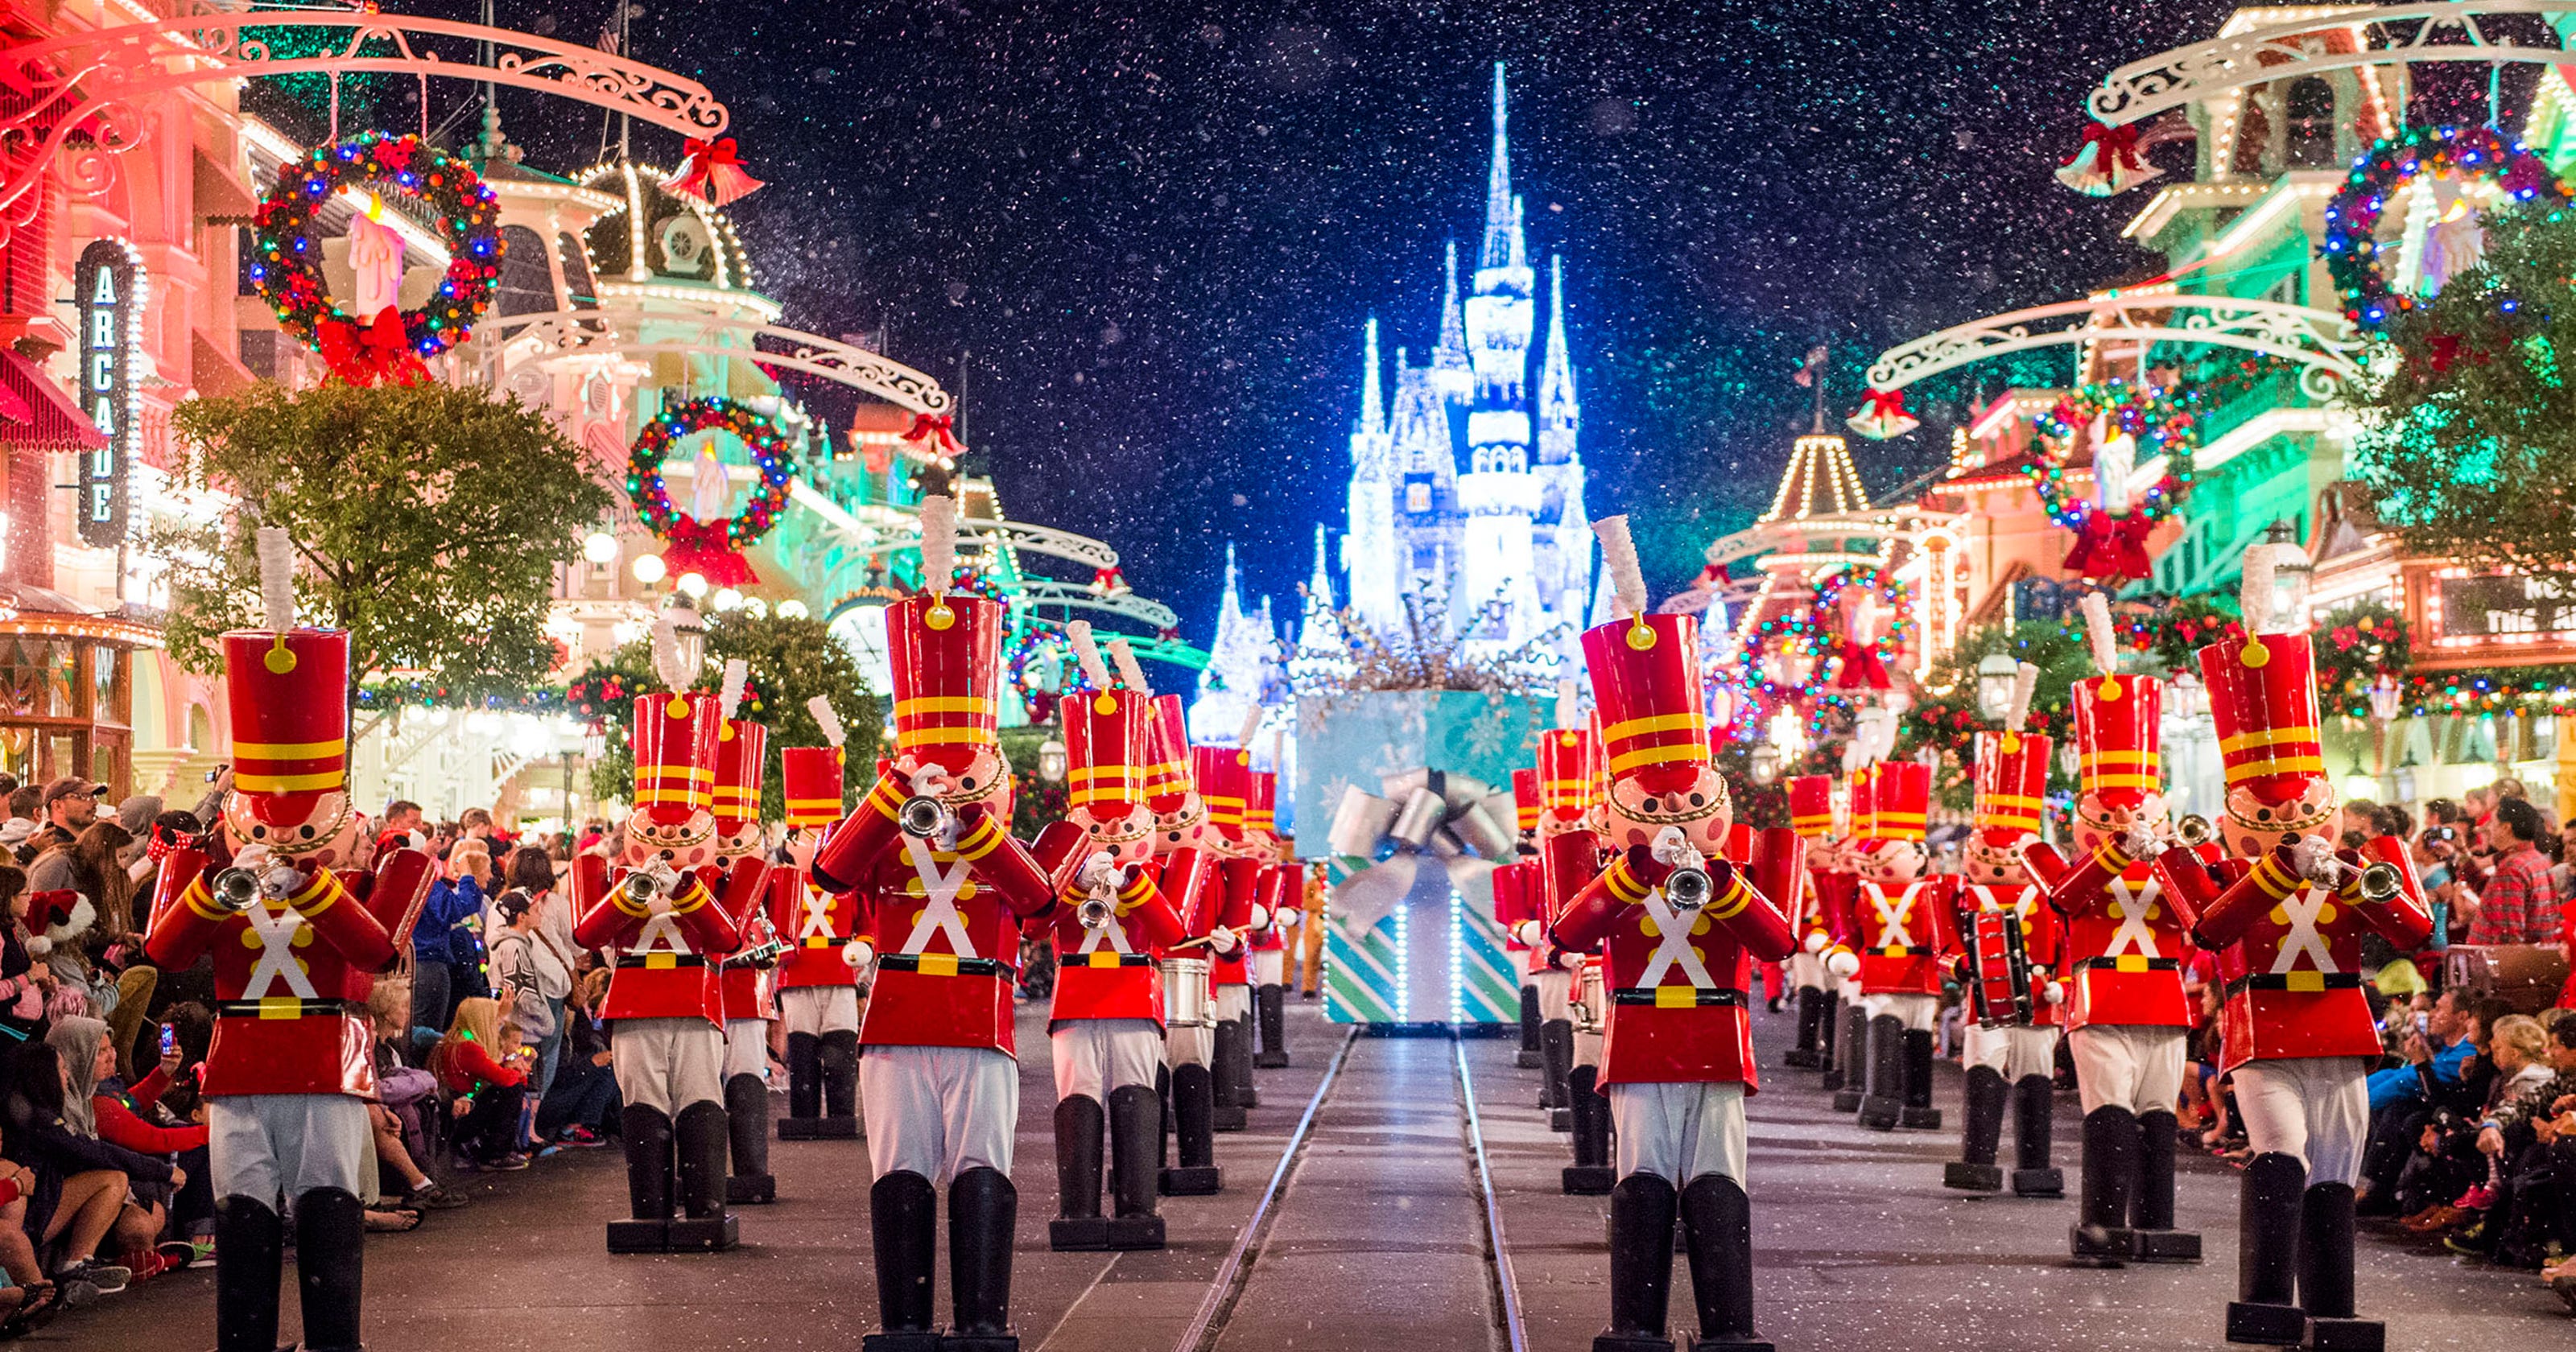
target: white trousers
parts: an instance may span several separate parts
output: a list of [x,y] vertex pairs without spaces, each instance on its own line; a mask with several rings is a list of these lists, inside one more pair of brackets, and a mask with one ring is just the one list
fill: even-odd
[[1531,976],[1529,983],[1537,989],[1540,1018],[1544,1022],[1570,1019],[1570,1007],[1572,974],[1559,967],[1552,966]]
[[723,1075],[726,1080],[746,1075],[765,1079],[768,1063],[768,1035],[771,1021],[756,1019],[729,1019],[725,1025]]
[[875,1176],[903,1170],[916,1173],[943,1187],[960,1172],[982,1166],[1010,1173],[1019,1100],[1018,1065],[1010,1055],[988,1048],[921,1046],[869,1046],[862,1049],[860,1080],[863,1127]]
[[1584,1031],[1577,1029],[1574,1040],[1574,1064],[1578,1067],[1588,1066],[1597,1067],[1601,1064],[1604,1048],[1604,1039],[1601,1033]]
[[2359,1182],[2369,1123],[2366,1064],[2358,1058],[2325,1057],[2250,1061],[2231,1072],[2238,1108],[2253,1154],[2278,1153],[2298,1157],[2307,1168],[2307,1184],[2336,1183],[2351,1185]]
[[1285,948],[1275,949],[1256,949],[1251,952],[1248,965],[1251,980],[1254,985],[1282,985],[1285,956]]
[[1164,1046],[1155,1024],[1150,1019],[1125,1018],[1119,1019],[1073,1019],[1060,1022],[1050,1036],[1057,1100],[1083,1095],[1105,1106],[1110,1091],[1127,1085],[1155,1086]]
[[1215,988],[1214,1009],[1216,1018],[1221,1022],[1238,1020],[1247,1017],[1250,1011],[1250,987],[1246,985],[1221,985]]
[[786,987],[778,995],[780,1017],[790,1034],[818,1035],[838,1031],[856,1032],[859,1026],[857,990],[851,986]]
[[2053,1076],[2059,1029],[2053,1026],[1983,1028],[1970,1021],[1964,1031],[1962,1068],[1982,1066],[1998,1071],[2008,1082],[2017,1082],[2026,1076]]
[[1176,1068],[1185,1065],[1211,1066],[1213,1058],[1213,1031],[1212,1027],[1171,1025],[1167,1027],[1165,1038],[1165,1058],[1168,1064]]
[[728,1055],[725,1031],[704,1018],[621,1018],[611,1024],[612,1065],[625,1105],[651,1107],[674,1119],[682,1108],[699,1101],[721,1102],[723,1070]]
[[1680,1190],[1701,1174],[1716,1173],[1744,1183],[1748,1148],[1742,1084],[1684,1082],[1680,1083],[1621,1083],[1606,1088],[1614,1123],[1616,1174],[1622,1178],[1641,1172],[1662,1176]]
[[2118,1106],[2140,1115],[2152,1111],[2175,1112],[2180,1097],[2185,1064],[2185,1029],[2164,1026],[2095,1024],[2069,1033],[2071,1057],[2075,1064],[2082,1110],[2087,1114],[2102,1106]]
[[1788,971],[1793,989],[1813,988],[1824,989],[1829,983],[1821,955],[1808,953],[1802,948],[1788,959]]
[[1899,1019],[1907,1030],[1931,1032],[1935,1030],[1939,1012],[1939,998],[1933,995],[1917,993],[1879,993],[1859,996],[1861,1005],[1873,1020],[1882,1015],[1890,1015]]
[[364,1198],[372,1189],[372,1126],[366,1101],[342,1094],[272,1094],[211,1097],[205,1100],[213,1196],[241,1196],[281,1211],[302,1193],[319,1188],[338,1188]]

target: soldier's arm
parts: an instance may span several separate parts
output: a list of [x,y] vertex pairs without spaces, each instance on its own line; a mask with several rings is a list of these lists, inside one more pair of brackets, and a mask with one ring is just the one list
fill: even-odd
[[145,952],[160,969],[173,971],[188,968],[209,949],[224,922],[233,914],[214,904],[207,882],[210,860],[202,851],[179,847],[165,856],[158,876]]
[[1655,861],[1645,847],[1636,847],[1615,857],[1563,905],[1551,927],[1551,937],[1562,947],[1585,950],[1605,939],[1616,922],[1641,904],[1644,898],[1672,872],[1671,866]]
[[2292,850],[2281,845],[2255,862],[2213,899],[2190,930],[2193,942],[2204,948],[2222,948],[2237,941],[2256,920],[2306,885],[2292,863]]
[[1130,937],[1144,947],[1158,949],[1168,947],[1185,937],[1179,913],[1164,894],[1150,871],[1132,867],[1125,871],[1125,879],[1118,891],[1117,908]]
[[380,853],[374,865],[364,898],[366,907],[384,927],[397,952],[408,947],[423,904],[437,873],[437,860],[426,851],[405,847]]
[[976,879],[993,888],[1015,915],[1027,920],[1043,916],[1056,905],[1055,889],[1026,846],[1010,835],[983,805],[975,804],[959,811],[962,828],[957,847],[959,857],[970,862]]
[[575,912],[574,941],[585,949],[606,949],[627,942],[641,927],[650,911],[628,900],[622,890],[610,887],[607,860],[596,854],[582,854],[575,859],[572,875]]
[[350,893],[337,874],[328,869],[318,869],[289,900],[320,938],[352,966],[369,973],[391,967],[396,952],[383,924]]

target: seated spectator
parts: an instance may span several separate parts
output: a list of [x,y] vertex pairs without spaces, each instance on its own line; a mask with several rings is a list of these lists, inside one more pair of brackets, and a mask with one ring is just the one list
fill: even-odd
[[451,1114],[456,1120],[450,1141],[461,1161],[473,1168],[507,1170],[527,1168],[528,1157],[514,1148],[531,1057],[517,1047],[517,1031],[501,1019],[497,1000],[475,996],[460,1003],[451,1026],[433,1054],[431,1069],[452,1097]]
[[566,1003],[564,1052],[555,1078],[538,1112],[535,1127],[538,1136],[569,1147],[586,1148],[602,1145],[622,1114],[622,1101],[614,1075],[607,1025],[599,1016],[610,970],[594,952],[579,956],[572,997]]
[[27,1216],[38,1183],[35,1171],[6,1157],[5,1140],[0,1140],[0,1269],[12,1284],[0,1293],[0,1341],[12,1339],[45,1326],[62,1307],[64,1295],[56,1283],[46,1278],[30,1233]]
[[72,1131],[170,1166],[170,1179],[155,1180],[129,1172],[130,1193],[116,1233],[121,1245],[119,1262],[137,1282],[192,1263],[198,1255],[186,1239],[163,1240],[183,1188],[195,1190],[188,1202],[207,1231],[212,1229],[213,1206],[207,1179],[207,1129],[202,1126],[162,1126],[143,1118],[134,1109],[158,1098],[177,1069],[175,1052],[145,1085],[146,1099],[130,1098],[116,1072],[116,1058],[108,1024],[88,1017],[59,1020],[46,1037],[61,1059],[65,1078],[65,1123]]
[[429,1072],[408,1064],[403,1058],[411,996],[408,983],[396,977],[379,978],[370,993],[369,1005],[374,1028],[373,1048],[378,1096],[368,1107],[379,1171],[399,1183],[399,1209],[418,1213],[466,1206],[467,1199],[437,1184],[415,1162],[429,1150],[427,1114],[436,1112],[437,1079]]
[[0,969],[0,1042],[19,1043],[40,1035],[46,1023],[46,1001],[56,982],[51,967],[34,959],[27,942],[31,935],[27,927],[31,897],[25,871],[13,864],[0,863],[0,918]]
[[2517,1016],[2498,1021],[2494,1050],[2503,1084],[2498,1105],[2481,1124],[2475,1146],[2490,1161],[2490,1174],[2475,1218],[2446,1240],[2447,1247],[2464,1255],[2489,1257],[2503,1267],[2540,1268],[2552,1244],[2567,1248],[2570,1204],[2576,1192],[2554,1158],[2561,1133],[2561,1114],[2576,1114],[2576,1021],[2561,1020],[2554,1033],[2546,1032],[2538,1021]]
[[68,1305],[123,1291],[133,1276],[129,1269],[99,1260],[99,1248],[131,1225],[126,1200],[134,1181],[177,1182],[176,1167],[75,1132],[66,1120],[68,1080],[62,1061],[54,1046],[39,1040],[18,1047],[0,1113],[11,1155],[34,1169],[36,1181],[26,1223]]

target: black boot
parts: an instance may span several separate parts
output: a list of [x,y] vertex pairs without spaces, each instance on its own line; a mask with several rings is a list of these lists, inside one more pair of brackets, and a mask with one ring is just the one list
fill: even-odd
[[295,1202],[298,1284],[303,1330],[302,1344],[306,1352],[359,1352],[361,1342],[362,1259],[365,1230],[365,1205],[353,1194],[340,1188],[319,1188],[300,1193]]
[[1929,1030],[1906,1029],[1902,1034],[1903,1105],[1899,1122],[1907,1129],[1940,1129],[1944,1116],[1933,1103],[1932,1069],[1934,1058],[1934,1036]]
[[1158,1188],[1164,1195],[1195,1196],[1215,1194],[1222,1189],[1222,1172],[1214,1161],[1212,1132],[1215,1110],[1212,1072],[1207,1066],[1183,1064],[1170,1069],[1177,1165],[1162,1171]]
[[1105,1116],[1102,1104],[1085,1095],[1072,1095],[1058,1101],[1054,1116],[1055,1142],[1060,1194],[1059,1215],[1049,1223],[1050,1246],[1053,1251],[1095,1251],[1107,1249],[1106,1224],[1100,1209]]
[[620,1131],[628,1169],[632,1218],[607,1223],[607,1246],[610,1253],[661,1253],[669,1248],[668,1228],[673,1213],[674,1137],[671,1120],[657,1108],[630,1104],[623,1109]]
[[734,1075],[725,1082],[725,1108],[731,1165],[723,1193],[728,1204],[767,1204],[776,1201],[775,1181],[768,1164],[769,1108],[766,1084],[758,1075]]
[[940,1344],[941,1352],[1018,1352],[1019,1343],[1008,1327],[1016,1194],[1010,1178],[993,1168],[981,1166],[961,1172],[951,1184],[948,1192],[950,1259],[954,1328]]
[[669,1223],[668,1242],[670,1252],[712,1252],[732,1248],[738,1241],[737,1220],[725,1211],[727,1130],[727,1114],[720,1104],[703,1100],[682,1107],[675,1126],[677,1195],[682,1215]]
[[822,1084],[823,1112],[812,1133],[817,1139],[853,1139],[862,1135],[858,1105],[859,1042],[856,1030],[835,1030],[820,1035],[818,1053]]
[[1572,1130],[1572,1119],[1566,1112],[1569,1103],[1567,1079],[1574,1067],[1575,1039],[1571,1021],[1559,1019],[1546,1022],[1541,1029],[1542,1080],[1539,1107],[1549,1112],[1552,1130],[1567,1131]]
[[1737,1181],[1718,1174],[1703,1174],[1692,1180],[1679,1197],[1700,1332],[1691,1352],[1770,1352],[1771,1345],[1754,1334],[1753,1291],[1749,1200]]
[[2003,1172],[1996,1163],[2005,1102],[2011,1091],[2000,1073],[1989,1066],[1971,1066],[1964,1074],[1964,1104],[1961,1158],[1944,1166],[1944,1187],[1986,1193],[1999,1192],[2004,1184]]
[[1891,1131],[1905,1120],[1906,1032],[1901,1020],[1894,1015],[1882,1014],[1869,1019],[1865,1037],[1866,1051],[1864,1092],[1858,1110],[1858,1125],[1869,1130]]
[[1252,1073],[1254,1066],[1254,1018],[1248,1010],[1244,1015],[1233,1021],[1238,1031],[1234,1046],[1237,1063],[1235,1067],[1236,1092],[1232,1102],[1247,1110],[1259,1106],[1259,1097]]
[[2106,1104],[2085,1116],[2078,1223],[2070,1229],[2070,1252],[2075,1265],[2108,1268],[2121,1267],[2130,1253],[2130,1238],[2125,1228],[2137,1169],[2136,1153],[2138,1140],[2134,1116],[2125,1108]]
[[871,1233],[879,1296],[882,1331],[865,1335],[863,1352],[939,1352],[940,1338],[933,1325],[936,1200],[934,1186],[920,1174],[895,1170],[876,1179],[871,1189]]
[[1255,1068],[1284,1068],[1291,1064],[1286,1044],[1284,1017],[1284,989],[1279,984],[1257,986],[1254,993],[1261,1045],[1254,1059]]
[[2132,1257],[2146,1262],[2198,1262],[2202,1256],[2200,1235],[2174,1229],[2177,1124],[2174,1113],[2158,1109],[2141,1115],[2138,1120],[2141,1139],[2139,1176],[2131,1204]]
[[1671,1352],[1672,1344],[1667,1330],[1677,1199],[1671,1184],[1660,1176],[1638,1172],[1619,1181],[1611,1193],[1610,1228],[1610,1322],[1606,1331],[1594,1339],[1593,1352]]
[[1170,1166],[1170,1140],[1174,1130],[1174,1119],[1172,1107],[1171,1068],[1167,1061],[1157,1066],[1155,1090],[1161,1107],[1157,1126],[1155,1167],[1158,1175]]
[[[2023,1076],[2012,1088],[2015,1113],[2016,1165],[2011,1180],[2015,1196],[2053,1198],[2064,1195],[2063,1173],[2052,1163],[2054,1088],[2050,1075],[2038,1074]],[[2168,1180],[2170,1176],[2172,1133],[2166,1131]]]
[[1866,1096],[1870,1061],[1870,1019],[1864,1007],[1855,1000],[1843,1005],[1843,1017],[1836,1047],[1836,1069],[1827,1074],[1825,1087],[1834,1092],[1832,1106],[1835,1112],[1850,1113],[1860,1108]]
[[1608,1100],[1594,1089],[1599,1068],[1583,1065],[1574,1069],[1569,1077],[1569,1110],[1573,1116],[1572,1142],[1574,1163],[1561,1171],[1561,1188],[1566,1195],[1609,1195],[1616,1181],[1606,1147],[1608,1139]]
[[813,1034],[789,1032],[785,1041],[789,1104],[787,1115],[777,1121],[777,1133],[780,1140],[813,1139],[815,1123],[822,1113],[822,1084],[819,1040]]
[[2295,1274],[2299,1271],[2305,1167],[2295,1156],[2267,1152],[2250,1159],[2242,1177],[2240,1199],[2239,1298],[2226,1307],[2226,1337],[2229,1342],[2279,1346],[2299,1345],[2307,1334],[2307,1315],[2295,1302]]
[[[1824,1079],[1833,1079],[1838,1033],[1842,1021],[1840,996],[1835,990],[1819,988],[1819,1011],[1817,1031],[1816,1066],[1825,1072]],[[1828,1089],[1837,1088],[1839,1084],[1827,1083],[1821,1086]]]
[[217,1352],[278,1352],[278,1301],[282,1269],[283,1221],[267,1204],[239,1195],[223,1197],[215,1206],[216,1275],[215,1308]]
[[1542,1065],[1538,992],[1534,984],[1525,984],[1519,987],[1519,1019],[1520,1041],[1515,1063],[1518,1068],[1536,1068]]
[[1107,1223],[1107,1246],[1114,1250],[1159,1249],[1165,1246],[1165,1222],[1157,1213],[1155,1155],[1160,1138],[1161,1101],[1154,1089],[1140,1085],[1125,1085],[1111,1091],[1108,1109],[1114,1214]]
[[1795,1046],[1783,1055],[1783,1064],[1795,1068],[1813,1068],[1821,1064],[1818,1053],[1820,1027],[1823,1011],[1823,993],[1819,988],[1801,986],[1796,991],[1797,1029]]
[[1211,1074],[1214,1108],[1213,1129],[1219,1132],[1245,1131],[1247,1120],[1244,1107],[1240,1101],[1242,1090],[1239,1078],[1249,1060],[1239,1063],[1240,1043],[1247,1031],[1242,1020],[1220,1020],[1214,1025]]
[[2304,1191],[2299,1246],[2298,1300],[2307,1317],[2305,1346],[2318,1352],[2382,1352],[2385,1328],[2380,1321],[2354,1318],[2354,1189],[2343,1183],[2326,1183],[2309,1186]]

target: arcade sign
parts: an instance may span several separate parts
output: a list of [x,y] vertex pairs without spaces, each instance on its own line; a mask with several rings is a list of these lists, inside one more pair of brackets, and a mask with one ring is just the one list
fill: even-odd
[[78,316],[79,402],[108,443],[81,456],[76,486],[79,496],[75,514],[83,544],[108,549],[124,542],[128,534],[128,468],[133,462],[139,430],[136,403],[137,355],[145,297],[145,276],[139,256],[123,239],[97,239],[83,250],[75,266],[73,300]]

